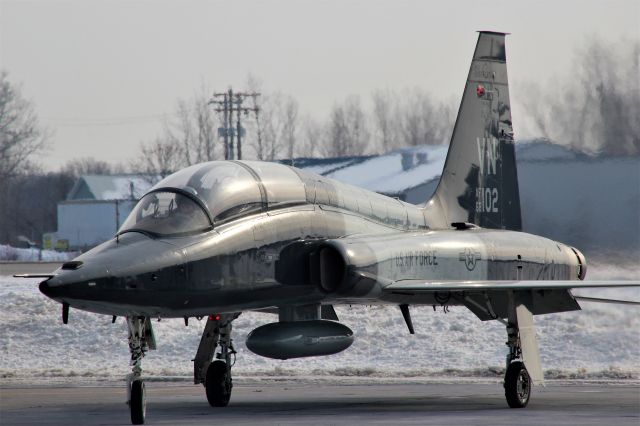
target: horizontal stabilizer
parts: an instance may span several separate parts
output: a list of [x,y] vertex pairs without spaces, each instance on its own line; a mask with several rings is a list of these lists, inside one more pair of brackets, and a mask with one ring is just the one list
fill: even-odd
[[598,298],[581,296],[575,296],[573,297],[577,300],[589,302],[608,303],[617,304],[621,304],[636,305],[640,306],[640,302],[636,301],[621,300],[615,299]]
[[383,291],[387,293],[423,293],[447,291],[483,291],[520,290],[557,289],[604,288],[627,287],[640,287],[640,280],[626,281],[590,281],[568,280],[537,280],[515,281],[483,281],[479,280],[475,281],[459,281],[447,280],[430,282],[417,280],[401,280],[393,283],[385,287]]

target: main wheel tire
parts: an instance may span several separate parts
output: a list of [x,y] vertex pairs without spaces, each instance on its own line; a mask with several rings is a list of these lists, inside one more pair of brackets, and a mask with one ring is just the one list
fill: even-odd
[[132,424],[145,424],[146,409],[145,386],[143,380],[138,379],[133,381],[131,385],[131,397],[130,404],[131,420]]
[[205,383],[206,393],[207,399],[210,405],[214,407],[224,407],[228,405],[230,399],[232,386],[230,371],[228,371],[226,362],[220,360],[216,360],[209,365],[207,371]]
[[526,407],[530,399],[532,383],[531,379],[523,363],[519,361],[514,361],[508,367],[505,376],[505,381],[504,385],[505,389],[505,397],[510,408],[522,408]]

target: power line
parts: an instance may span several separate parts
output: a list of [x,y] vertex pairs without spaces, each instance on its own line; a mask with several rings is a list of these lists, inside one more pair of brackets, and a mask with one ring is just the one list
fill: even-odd
[[39,117],[44,121],[52,122],[52,124],[61,127],[90,127],[111,126],[130,125],[151,122],[178,116],[178,113],[165,113],[167,114],[162,114],[116,117],[107,117],[103,118],[95,117]]

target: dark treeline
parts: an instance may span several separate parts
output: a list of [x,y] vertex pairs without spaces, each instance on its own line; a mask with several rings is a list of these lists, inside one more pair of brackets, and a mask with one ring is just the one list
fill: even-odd
[[123,172],[122,167],[114,167],[107,163],[89,158],[73,159],[57,172],[46,172],[33,165],[28,172],[15,174],[9,177],[4,177],[0,186],[0,244],[10,244],[14,246],[23,246],[27,243],[19,237],[23,237],[39,245],[42,241],[42,235],[47,232],[55,231],[57,227],[57,204],[65,198],[80,175],[87,174],[109,174]]
[[[10,82],[7,73],[0,75],[0,244],[17,244],[20,235],[40,244],[44,232],[56,231],[56,204],[65,198],[78,176],[85,174],[140,173],[165,176],[183,167],[200,162],[223,158],[223,148],[218,134],[221,118],[208,103],[212,89],[201,86],[191,97],[177,100],[173,117],[163,122],[159,134],[141,143],[137,153],[128,164],[114,165],[91,158],[73,159],[55,172],[46,171],[34,161],[34,154],[46,152],[52,134],[39,123],[34,104],[22,97],[19,86]],[[243,159],[269,160],[302,157],[328,157],[383,153],[399,147],[448,143],[455,118],[455,102],[447,103],[438,102],[422,89],[377,90],[367,97],[348,95],[334,103],[323,119],[302,113],[298,101],[289,94],[269,90],[255,77],[250,76],[242,89],[262,93],[254,102],[260,113],[244,116],[246,136],[243,142]],[[533,133],[568,145],[583,152],[615,156],[640,155],[640,45],[637,41],[612,44],[593,40],[580,49],[570,75],[547,83],[539,82],[523,85],[518,101],[522,105],[520,121],[527,120],[534,125]]]

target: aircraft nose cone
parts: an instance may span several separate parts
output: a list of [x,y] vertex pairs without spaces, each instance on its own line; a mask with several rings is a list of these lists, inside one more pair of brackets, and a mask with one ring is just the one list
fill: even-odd
[[47,279],[46,281],[44,281],[39,284],[39,289],[41,293],[48,297],[51,297],[51,288],[49,284]]
[[57,277],[54,277],[45,281],[44,281],[39,284],[39,289],[41,293],[50,298],[55,298],[61,296],[63,292],[64,286]]

